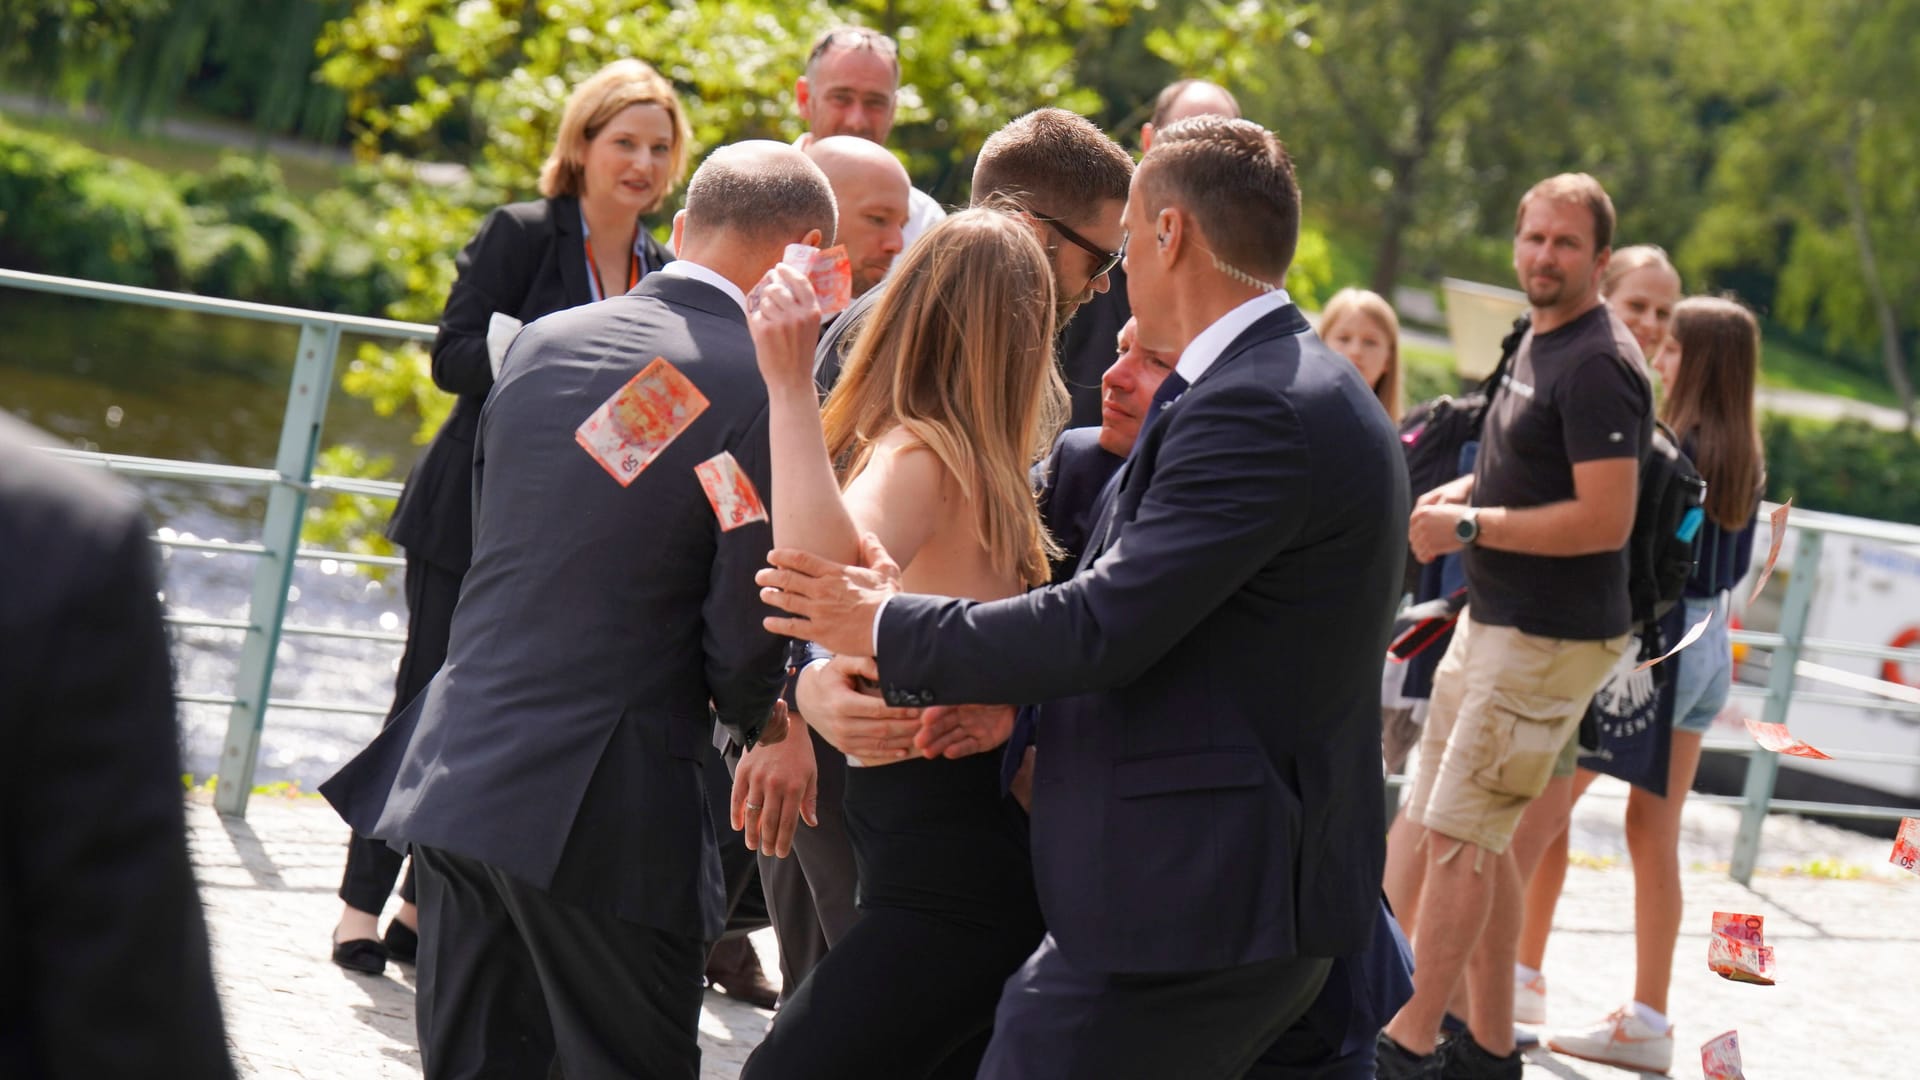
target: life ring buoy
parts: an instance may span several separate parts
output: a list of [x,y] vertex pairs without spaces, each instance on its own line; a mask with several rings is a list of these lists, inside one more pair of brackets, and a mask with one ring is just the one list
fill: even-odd
[[[1882,662],[1881,676],[1882,681],[1920,688],[1920,684],[1905,677],[1900,662],[1891,659]],[[1901,649],[1914,647],[1920,640],[1920,626],[1909,626],[1896,635],[1889,643],[1889,647]]]
[[[1732,660],[1736,665],[1745,663],[1747,658],[1748,646],[1742,643],[1734,643],[1731,647]],[[1738,631],[1742,629],[1742,624],[1739,616],[1729,616],[1729,630]]]

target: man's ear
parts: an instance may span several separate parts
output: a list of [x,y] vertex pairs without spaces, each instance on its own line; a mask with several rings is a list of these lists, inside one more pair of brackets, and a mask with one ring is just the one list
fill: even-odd
[[809,80],[804,74],[796,78],[795,89],[795,97],[796,107],[803,115],[809,106],[810,100],[810,93]]
[[673,219],[670,240],[670,247],[677,259],[680,255],[684,239],[684,226],[687,213],[684,208],[676,212]]
[[1162,209],[1156,217],[1154,224],[1156,251],[1163,265],[1171,266],[1178,259],[1184,248],[1188,223],[1185,215],[1175,207],[1167,207]]
[[811,247],[820,248],[826,240],[822,230],[815,228],[810,230],[799,242]]
[[1140,136],[1140,143],[1142,156],[1150,150],[1155,128],[1151,121],[1142,124]]

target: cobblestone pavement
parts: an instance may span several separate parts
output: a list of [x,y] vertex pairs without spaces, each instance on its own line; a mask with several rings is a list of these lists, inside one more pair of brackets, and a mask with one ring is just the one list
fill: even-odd
[[[1920,882],[1886,864],[1889,842],[1782,816],[1769,820],[1760,873],[1749,890],[1725,876],[1737,812],[1729,807],[1689,805],[1682,854],[1688,895],[1670,1009],[1678,1026],[1675,1077],[1699,1077],[1697,1046],[1727,1029],[1739,1029],[1749,1077],[1758,1080],[1911,1076],[1913,1067],[1906,1035],[1920,1018]],[[236,1059],[243,1077],[349,1080],[417,1077],[411,969],[391,965],[383,978],[345,973],[327,959],[346,830],[325,804],[315,799],[256,796],[244,821],[220,818],[204,800],[189,803],[190,840],[212,928],[215,968]],[[1632,882],[1617,828],[1622,789],[1602,780],[1576,812],[1572,868],[1547,957],[1551,1022],[1577,1025],[1602,1016],[1629,997],[1632,989]],[[1776,945],[1781,985],[1762,988],[1723,981],[1705,970],[1706,929],[1714,909],[1765,915],[1767,941]],[[771,1015],[708,993],[701,1020],[704,1080],[732,1080]],[[1529,1078],[1623,1078],[1632,1074],[1535,1050],[1526,1071]],[[1815,862],[1859,877],[1846,880],[1805,874]],[[754,938],[775,973],[768,932]]]

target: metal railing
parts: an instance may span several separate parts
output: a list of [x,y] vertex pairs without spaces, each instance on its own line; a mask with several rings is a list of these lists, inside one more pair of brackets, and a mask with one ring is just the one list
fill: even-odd
[[[387,339],[431,341],[434,326],[254,304],[0,269],[0,286],[297,326],[301,331],[274,468],[264,469],[59,449],[48,452],[130,476],[268,488],[268,505],[260,544],[220,543],[163,535],[155,542],[175,548],[258,558],[245,620],[168,615],[168,623],[244,633],[234,694],[182,693],[181,701],[229,706],[229,721],[220,761],[216,805],[223,813],[243,815],[251,789],[266,712],[270,709],[320,711],[380,716],[387,710],[346,703],[270,697],[276,650],[283,633],[398,643],[402,634],[286,623],[291,570],[297,561],[331,559],[341,562],[394,567],[405,565],[397,558],[304,548],[298,542],[308,495],[334,493],[394,498],[401,488],[392,482],[312,475],[341,336],[345,331]],[[1734,631],[1732,640],[1773,654],[1766,688],[1735,686],[1736,692],[1764,697],[1764,720],[1784,724],[1792,701],[1832,703],[1920,713],[1920,704],[1801,690],[1801,656],[1808,652],[1920,663],[1920,651],[1809,637],[1804,632],[1817,583],[1823,537],[1837,534],[1920,550],[1920,527],[1847,519],[1796,510],[1787,523],[1799,534],[1777,633]],[[1711,742],[1704,749],[1751,754],[1743,796],[1693,795],[1698,800],[1743,806],[1731,874],[1745,884],[1756,865],[1764,820],[1769,812],[1886,819],[1920,815],[1920,809],[1772,799],[1780,755],[1748,742]],[[1920,756],[1835,750],[1835,761],[1920,765]]]
[[52,454],[130,476],[266,488],[268,496],[260,543],[212,543],[163,535],[153,539],[164,546],[253,557],[256,561],[245,620],[167,615],[168,624],[238,631],[243,637],[232,695],[181,693],[181,702],[227,705],[230,713],[219,763],[215,802],[221,813],[244,816],[254,777],[266,712],[270,709],[296,709],[381,716],[387,710],[346,703],[277,699],[270,696],[278,645],[283,633],[397,642],[405,639],[398,634],[285,623],[293,568],[298,561],[326,559],[365,565],[402,566],[399,558],[302,548],[299,535],[309,496],[317,492],[394,498],[401,488],[396,483],[314,475],[313,470],[343,332],[394,340],[430,342],[437,331],[433,326],[235,301],[0,269],[0,286],[33,291],[298,327],[300,333],[273,468],[262,469],[59,449]]

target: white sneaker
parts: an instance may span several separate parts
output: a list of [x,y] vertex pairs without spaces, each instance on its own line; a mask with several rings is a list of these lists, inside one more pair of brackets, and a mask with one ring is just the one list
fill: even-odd
[[1672,1065],[1674,1042],[1672,1028],[1658,1033],[1638,1017],[1630,1005],[1615,1011],[1604,1021],[1585,1031],[1553,1034],[1547,1041],[1548,1048],[1554,1052],[1621,1068],[1663,1074],[1669,1073]]
[[1525,979],[1517,966],[1515,974],[1513,1019],[1517,1023],[1537,1025],[1546,1022],[1546,998],[1547,986],[1544,974],[1538,974]]

